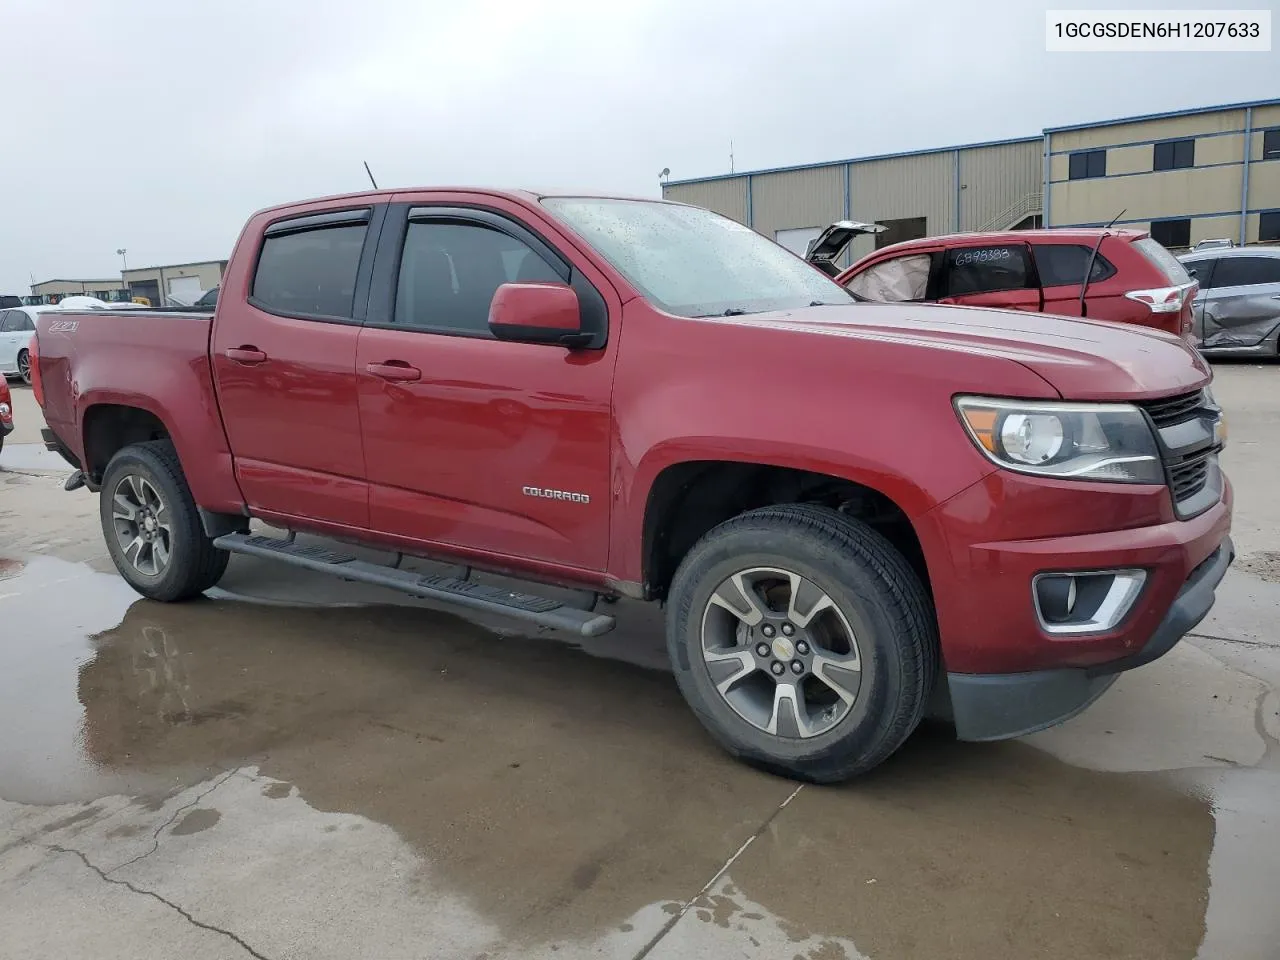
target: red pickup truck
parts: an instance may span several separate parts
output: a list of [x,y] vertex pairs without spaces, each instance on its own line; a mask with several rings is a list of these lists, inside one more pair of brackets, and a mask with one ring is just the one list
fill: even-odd
[[[731,752],[766,769],[821,782],[866,772],[895,751],[927,712],[951,718],[961,739],[1000,739],[1047,727],[1085,708],[1123,671],[1161,656],[1207,613],[1231,559],[1229,485],[1217,465],[1224,432],[1205,363],[1178,338],[1162,332],[1010,311],[863,302],[771,241],[703,209],[662,201],[463,189],[423,189],[345,195],[260,211],[249,220],[229,262],[214,313],[147,311],[42,314],[38,324],[34,385],[49,426],[45,441],[78,468],[67,484],[100,492],[102,530],[120,573],[142,595],[167,602],[191,597],[217,583],[232,553],[250,554],[589,636],[612,628],[615,610],[595,601],[622,597],[665,602],[669,654],[680,688],[703,724]],[[357,558],[347,542],[462,565],[458,576],[431,575]],[[470,578],[472,568],[573,589],[558,601],[532,585],[518,593]],[[253,533],[254,518],[288,535]],[[334,542],[293,539],[302,531]]]

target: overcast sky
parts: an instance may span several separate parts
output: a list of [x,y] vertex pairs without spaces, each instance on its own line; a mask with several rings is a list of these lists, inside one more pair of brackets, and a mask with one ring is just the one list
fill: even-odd
[[[1031,1],[851,0],[803,4],[778,0],[455,0],[217,0],[0,0],[0,124],[0,292],[24,294],[34,279],[118,276],[122,246],[131,266],[226,258],[246,215],[264,205],[366,187],[361,161],[367,159],[382,186],[450,183],[589,187],[658,195],[657,173],[669,166],[674,179],[728,172],[730,138],[739,170],[1035,134],[1045,126],[1280,96],[1280,54],[1049,54],[1044,51],[1044,10],[1069,4]],[[1164,8],[1276,7],[1276,0],[1162,2]],[[1131,8],[1141,4],[1092,1],[1092,8]]]

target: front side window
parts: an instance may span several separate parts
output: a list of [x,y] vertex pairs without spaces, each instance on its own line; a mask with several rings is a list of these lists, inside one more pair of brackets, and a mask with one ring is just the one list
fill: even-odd
[[878,263],[855,275],[844,286],[859,299],[884,302],[921,301],[925,299],[932,260],[932,254],[919,254],[894,258]]
[[1241,256],[1220,258],[1215,271],[1214,287],[1229,287],[1280,284],[1280,257],[1254,257]]
[[1203,258],[1195,260],[1185,260],[1179,261],[1190,276],[1198,282],[1201,290],[1212,289],[1215,260],[1211,258]]
[[562,283],[562,277],[537,253],[520,240],[489,226],[452,222],[409,222],[401,261],[394,317],[394,323],[444,332],[489,336],[488,313],[497,287],[508,282]]
[[956,248],[946,251],[947,275],[946,296],[962,296],[1027,288],[1030,271],[1025,247],[1021,245],[994,245],[990,246]]
[[852,303],[851,295],[821,272],[768,239],[737,222],[700,208],[657,201],[561,197],[543,199],[543,205],[586,241],[650,301],[665,312],[686,317],[730,315],[801,308],[811,304]]
[[0,313],[0,333],[5,333],[12,332],[18,329],[16,322],[17,318],[24,316],[21,312],[16,310]]
[[[1080,285],[1083,281],[1085,269],[1093,249],[1079,244],[1038,244],[1033,245],[1033,253],[1042,286]],[[1090,284],[1104,280],[1116,273],[1115,267],[1100,252],[1094,260],[1090,275]]]
[[251,296],[258,306],[270,311],[290,315],[342,318],[352,317],[356,278],[367,227],[362,223],[305,230],[265,237],[253,283]]

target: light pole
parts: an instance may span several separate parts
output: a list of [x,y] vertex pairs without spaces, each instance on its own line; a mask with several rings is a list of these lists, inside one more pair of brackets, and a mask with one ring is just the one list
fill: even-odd
[[122,258],[122,272],[127,270],[126,248],[117,248],[116,253]]

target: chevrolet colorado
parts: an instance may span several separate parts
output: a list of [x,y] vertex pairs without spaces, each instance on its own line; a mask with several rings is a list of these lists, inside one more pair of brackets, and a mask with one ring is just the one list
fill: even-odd
[[[1177,337],[1156,331],[992,309],[856,302],[845,290],[775,243],[706,210],[663,201],[454,188],[371,192],[264,209],[248,220],[229,263],[214,312],[146,311],[41,314],[32,364],[49,444],[78,468],[67,484],[98,491],[105,542],[121,575],[142,595],[167,602],[192,597],[216,584],[232,553],[246,553],[589,636],[609,630],[615,617],[596,600],[624,597],[665,602],[669,656],[681,691],[705,727],[728,751],[763,768],[814,781],[839,781],[873,768],[899,747],[927,712],[949,717],[964,740],[1009,738],[1062,721],[1098,698],[1119,673],[1163,655],[1207,613],[1231,559],[1231,489],[1217,462],[1225,431],[1205,363]],[[358,559],[343,542],[462,565],[459,577],[429,575]],[[580,603],[475,582],[471,568],[569,588]],[[252,533],[252,518],[287,534]],[[297,531],[334,541],[299,542]]]

